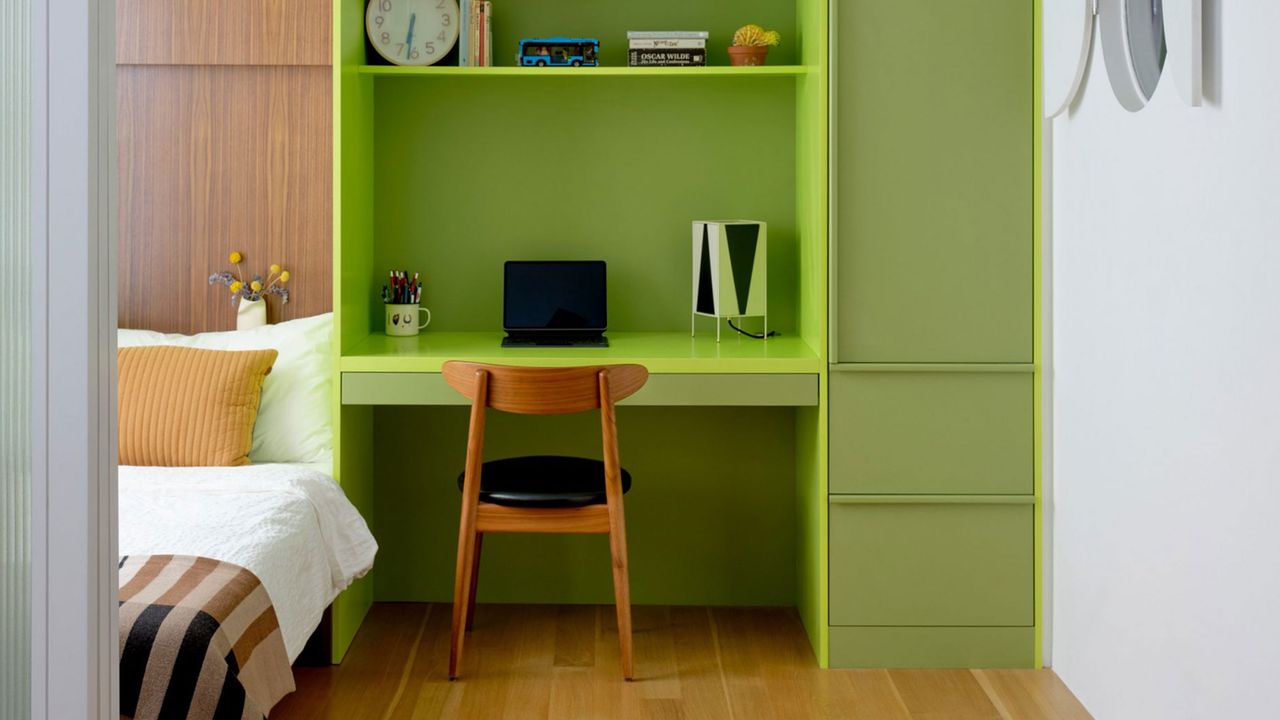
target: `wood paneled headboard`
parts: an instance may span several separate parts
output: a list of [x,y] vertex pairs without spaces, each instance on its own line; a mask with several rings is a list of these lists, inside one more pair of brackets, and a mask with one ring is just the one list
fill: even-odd
[[332,308],[332,130],[330,53],[331,3],[327,0],[117,0],[119,326],[189,333],[234,328],[235,314],[225,287],[208,285],[208,274],[228,268],[227,255],[233,249],[245,253],[245,273],[265,273],[269,263],[280,262],[292,271],[291,302],[282,308],[277,297],[268,301],[272,321],[316,315]]

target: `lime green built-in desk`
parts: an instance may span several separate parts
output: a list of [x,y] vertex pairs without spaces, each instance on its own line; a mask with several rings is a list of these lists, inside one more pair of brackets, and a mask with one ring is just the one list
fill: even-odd
[[609,333],[610,348],[502,348],[500,333],[428,333],[410,339],[374,334],[342,358],[342,405],[465,405],[468,401],[446,384],[439,372],[444,362],[456,359],[501,364],[543,366],[636,363],[646,366],[652,374],[648,384],[625,404],[642,406],[700,406],[815,407],[819,404],[819,357],[799,338],[776,338],[764,341],[743,337],[727,337],[718,344],[710,334],[692,338],[686,333]]
[[[533,366],[639,363],[651,370],[648,384],[628,400],[621,418],[624,462],[637,479],[628,501],[633,597],[638,604],[797,605],[822,592],[800,559],[818,542],[808,540],[800,518],[823,511],[821,434],[815,427],[823,403],[824,361],[804,340],[789,335],[763,340],[725,335],[718,344],[711,328],[692,338],[688,332],[608,332],[609,348],[502,348],[500,332],[426,332],[415,338],[393,338],[377,332],[349,345],[339,357],[342,483],[365,510],[380,544],[376,585],[367,581],[345,601],[334,656],[340,657],[373,598],[389,601],[447,601],[452,587],[457,520],[456,476],[465,454],[467,400],[445,383],[440,369],[450,360]],[[486,571],[480,583],[480,602],[609,602],[612,593],[606,545],[591,537],[511,536],[486,541]],[[486,454],[501,457],[541,452],[586,455],[599,451],[598,419],[587,415],[533,420],[497,414],[490,418]]]

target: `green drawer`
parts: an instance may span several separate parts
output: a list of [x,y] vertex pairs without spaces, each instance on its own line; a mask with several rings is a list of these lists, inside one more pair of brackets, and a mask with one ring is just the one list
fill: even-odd
[[831,372],[830,379],[830,493],[911,494],[1029,494],[1033,493],[1034,455],[1033,375],[1029,373],[871,372]]
[[1031,497],[1001,496],[974,504],[974,498],[938,497],[887,497],[869,498],[833,496],[830,505],[830,624],[834,626],[1030,626],[1034,624],[1034,523]]

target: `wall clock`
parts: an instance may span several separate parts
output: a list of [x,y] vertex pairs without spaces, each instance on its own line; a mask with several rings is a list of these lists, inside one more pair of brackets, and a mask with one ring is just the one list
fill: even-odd
[[1124,108],[1136,112],[1147,105],[1163,75],[1171,75],[1183,99],[1192,106],[1202,105],[1204,67],[1203,0],[1044,0],[1044,108],[1047,117],[1053,117],[1068,109],[1078,93],[1090,64],[1095,21],[1101,38],[1098,42],[1113,92]]
[[459,35],[459,8],[457,0],[370,0],[366,15],[366,28],[369,40],[376,51],[390,63],[407,66],[429,66],[439,61],[454,47]]
[[1162,0],[1101,0],[1099,7],[1101,38],[1107,72],[1115,95],[1125,109],[1135,113],[1144,108],[1153,95],[1162,75],[1167,54]]

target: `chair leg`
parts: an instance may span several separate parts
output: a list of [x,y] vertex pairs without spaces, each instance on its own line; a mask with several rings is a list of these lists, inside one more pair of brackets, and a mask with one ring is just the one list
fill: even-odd
[[460,531],[451,632],[451,640],[449,674],[451,680],[458,678],[465,636],[466,612],[471,601],[470,597],[473,579],[473,567],[476,557],[477,534],[474,529],[474,517],[464,513]]
[[470,597],[466,618],[465,628],[468,632],[472,630],[474,625],[477,596],[478,579],[480,567],[482,548],[484,533],[475,533],[475,546],[474,555],[471,572],[470,587],[469,593]]
[[620,522],[610,535],[614,587],[622,671],[624,679],[629,681],[634,679],[633,644],[628,567],[625,529]]

